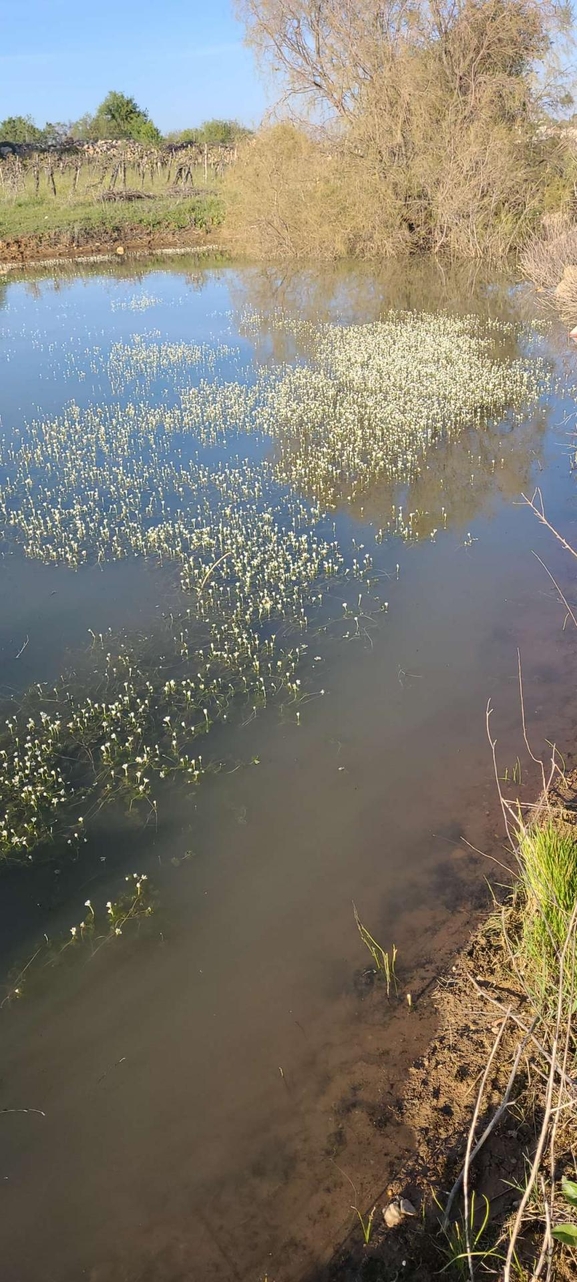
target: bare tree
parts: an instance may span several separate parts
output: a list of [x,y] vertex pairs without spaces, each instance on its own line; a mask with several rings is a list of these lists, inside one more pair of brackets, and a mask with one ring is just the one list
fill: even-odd
[[543,213],[545,188],[559,174],[558,140],[545,122],[543,94],[536,72],[547,60],[556,34],[572,16],[566,0],[237,0],[246,23],[248,39],[283,81],[287,98],[304,102],[318,122],[320,107],[328,110],[334,128],[314,132],[279,126],[276,132],[259,136],[242,155],[234,178],[234,217],[239,237],[270,252],[380,255],[405,249],[443,251],[462,258],[500,258],[526,241]]
[[288,96],[306,98],[310,104],[324,103],[339,117],[348,119],[355,113],[361,91],[376,75],[386,73],[393,61],[409,52],[433,50],[439,55],[455,92],[469,91],[479,76],[500,70],[508,75],[517,74],[533,60],[543,58],[553,32],[571,22],[571,0],[237,0],[237,10],[245,25],[247,39],[265,64],[283,79]]
[[303,96],[315,102],[324,101],[337,115],[347,118],[354,112],[360,89],[385,65],[393,50],[407,40],[419,39],[423,16],[423,6],[420,0],[237,0],[237,10],[246,27],[247,40],[273,71],[279,72],[286,83],[289,94]]

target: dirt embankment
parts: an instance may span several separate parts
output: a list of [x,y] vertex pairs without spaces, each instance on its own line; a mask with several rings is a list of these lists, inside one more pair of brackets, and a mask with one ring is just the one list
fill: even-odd
[[[422,1020],[434,1011],[435,1033],[425,1053],[409,1069],[403,1089],[389,1109],[389,1118],[413,1138],[407,1158],[373,1207],[359,1208],[371,1235],[365,1244],[360,1226],[355,1223],[329,1263],[304,1280],[310,1282],[431,1282],[440,1276],[468,1279],[462,1177],[466,1165],[470,1215],[469,1228],[474,1276],[501,1278],[515,1218],[522,1215],[520,1236],[517,1240],[515,1278],[542,1277],[544,1265],[534,1274],[535,1263],[541,1252],[554,1282],[571,1282],[577,1275],[577,1250],[555,1247],[550,1234],[551,1225],[575,1218],[561,1194],[562,1176],[576,1180],[575,1083],[572,1073],[559,1084],[558,1120],[554,1123],[540,1161],[538,1151],[545,1110],[547,1080],[556,1042],[547,1043],[547,1022],[539,1019],[516,963],[516,944],[522,930],[524,909],[515,889],[478,928],[414,1013]],[[573,768],[548,795],[547,814],[577,834],[577,769]],[[404,1216],[398,1225],[388,1228],[382,1212],[407,1198],[417,1214]],[[521,1203],[533,1161],[539,1162],[533,1195],[525,1206]]]
[[[439,1225],[449,1192],[462,1168],[470,1124],[479,1086],[502,1016],[498,1004],[514,1002],[506,974],[505,959],[496,931],[486,924],[480,927],[426,1000],[436,1014],[436,1032],[425,1053],[409,1069],[404,1089],[395,1102],[396,1122],[404,1125],[412,1136],[412,1152],[376,1204],[369,1243],[365,1245],[360,1227],[355,1224],[328,1266],[305,1282],[389,1282],[402,1278],[410,1282],[433,1282],[448,1263],[446,1240]],[[504,1223],[520,1196],[514,1186],[523,1180],[524,1153],[532,1142],[531,1125],[507,1110],[473,1165],[471,1183],[479,1206],[488,1197],[493,1228]],[[512,1030],[502,1043],[487,1086],[477,1136],[501,1103],[508,1079],[514,1034]],[[408,1198],[418,1213],[393,1228],[386,1227],[382,1212],[395,1197]],[[457,1197],[450,1216],[452,1221],[462,1218],[462,1204]],[[372,1207],[360,1208],[367,1223]]]
[[194,227],[182,229],[150,228],[139,225],[128,225],[119,230],[110,231],[104,227],[64,229],[49,231],[0,240],[0,273],[29,264],[48,264],[61,261],[87,261],[134,254],[144,254],[161,250],[181,251],[218,248],[215,234]]

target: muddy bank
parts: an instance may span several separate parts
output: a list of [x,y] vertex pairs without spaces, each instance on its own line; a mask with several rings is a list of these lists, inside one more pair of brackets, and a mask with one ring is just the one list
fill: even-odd
[[213,233],[194,227],[184,229],[148,228],[141,225],[130,225],[112,230],[101,227],[77,227],[38,233],[0,240],[0,274],[28,264],[49,265],[64,261],[87,263],[128,255],[138,255],[161,251],[168,252],[215,250],[219,248]]
[[[397,1282],[401,1278],[430,1282],[446,1269],[449,1277],[459,1276],[467,1261],[456,1258],[459,1244],[464,1252],[462,1178],[469,1147],[468,1197],[473,1199],[472,1237],[474,1254],[480,1261],[480,1272],[500,1277],[511,1229],[536,1151],[544,1108],[543,1032],[531,1037],[536,1022],[532,1005],[508,952],[507,939],[514,941],[522,929],[523,908],[519,904],[514,889],[495,898],[490,915],[473,929],[468,941],[430,987],[417,994],[416,1011],[423,1032],[428,1024],[433,1029],[427,1049],[409,1068],[397,1099],[390,1106],[388,1118],[412,1137],[411,1148],[404,1163],[371,1204],[358,1208],[363,1222],[352,1226],[327,1266],[307,1275],[303,1282]],[[574,766],[541,804],[554,821],[577,831],[577,772]],[[531,1271],[539,1254],[546,1218],[534,1199],[527,1216],[516,1259]],[[575,1178],[573,1110],[555,1131],[554,1179]],[[550,1276],[561,1282],[574,1278],[575,1253],[556,1250]],[[571,1219],[570,1210],[558,1190],[556,1222]],[[523,1036],[524,1053],[515,1071],[516,1051]],[[384,1215],[392,1212],[400,1223],[387,1225]],[[543,1165],[551,1164],[554,1157],[547,1152]],[[409,1213],[400,1217],[397,1212],[405,1205]],[[369,1242],[362,1240],[370,1227]]]
[[[425,1052],[411,1064],[390,1113],[398,1126],[404,1125],[411,1138],[410,1152],[394,1177],[385,1185],[377,1199],[370,1242],[365,1246],[360,1225],[354,1225],[328,1265],[306,1277],[306,1282],[391,1282],[398,1278],[432,1282],[448,1262],[439,1220],[449,1193],[462,1168],[470,1123],[478,1088],[500,1021],[499,1010],[474,985],[498,1001],[512,999],[504,974],[504,960],[491,919],[478,926],[467,943],[426,995],[415,1013],[424,1028],[426,1009],[433,1034]],[[523,1177],[523,1154],[531,1141],[531,1126],[506,1112],[474,1164],[472,1185],[478,1199],[490,1199],[492,1223],[503,1223],[519,1197],[513,1185]],[[501,1046],[502,1055],[495,1061],[478,1134],[501,1102],[507,1082],[511,1049],[514,1039],[512,1032]],[[408,1198],[418,1214],[404,1219],[397,1228],[386,1228],[382,1211],[397,1197]],[[373,1205],[359,1208],[367,1224]],[[457,1219],[462,1209],[457,1201],[452,1212]]]

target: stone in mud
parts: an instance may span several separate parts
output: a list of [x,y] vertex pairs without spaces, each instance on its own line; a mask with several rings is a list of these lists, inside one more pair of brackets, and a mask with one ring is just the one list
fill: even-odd
[[407,1217],[413,1217],[417,1215],[417,1210],[409,1200],[401,1197],[394,1197],[383,1210],[383,1216],[387,1228],[392,1228],[396,1227]]

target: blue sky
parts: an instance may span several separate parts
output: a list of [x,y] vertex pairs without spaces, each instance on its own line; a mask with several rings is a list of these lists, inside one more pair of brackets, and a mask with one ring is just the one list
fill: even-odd
[[0,0],[0,120],[9,115],[30,114],[40,123],[74,119],[96,107],[110,88],[133,95],[163,131],[190,126],[212,117],[235,117],[248,124],[257,123],[266,107],[267,95],[254,67],[252,56],[242,43],[242,29],[234,19],[229,0],[100,0],[96,6],[84,6],[81,0]]

